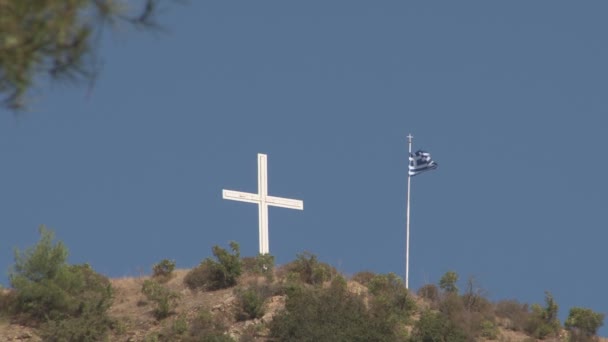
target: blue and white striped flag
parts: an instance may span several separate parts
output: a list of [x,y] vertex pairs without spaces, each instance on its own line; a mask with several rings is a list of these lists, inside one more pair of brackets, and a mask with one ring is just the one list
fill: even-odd
[[410,153],[409,158],[409,170],[408,172],[409,176],[414,176],[421,173],[435,169],[439,166],[437,163],[431,159],[430,153],[420,150],[414,153],[415,154]]

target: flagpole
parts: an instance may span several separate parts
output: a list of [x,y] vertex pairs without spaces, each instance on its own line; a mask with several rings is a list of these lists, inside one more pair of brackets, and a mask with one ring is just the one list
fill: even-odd
[[[407,198],[406,221],[406,258],[405,281],[405,285],[406,289],[409,289],[409,250],[410,228],[410,197],[411,181],[411,177],[408,169],[407,193]],[[408,164],[409,162],[409,157],[412,152],[412,142],[413,136],[409,133],[407,137],[408,139],[408,147],[409,151],[408,158]]]

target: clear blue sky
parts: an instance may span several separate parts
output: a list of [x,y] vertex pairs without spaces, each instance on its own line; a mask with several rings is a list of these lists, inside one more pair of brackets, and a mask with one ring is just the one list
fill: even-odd
[[113,277],[149,273],[152,265],[163,258],[175,259],[179,267],[191,267],[210,254],[211,246],[237,240],[245,256],[258,253],[257,206],[221,199],[221,188],[256,192],[256,153],[268,153],[270,195],[303,199],[305,211],[270,208],[270,249],[280,265],[294,259],[297,253],[309,250],[348,275],[363,270],[404,275],[407,133],[414,134],[414,147],[430,151],[440,168],[412,179],[411,288],[436,281],[448,270],[456,270],[463,279],[474,275],[494,300],[510,298],[542,303],[545,289],[554,293],[563,319],[572,305],[608,312],[606,260],[608,186],[605,132],[608,127],[608,80],[607,3],[602,1],[431,2],[429,1],[192,2],[187,6],[170,7],[161,19],[171,33],[158,36],[127,31],[123,26],[105,34],[102,48],[103,72],[90,95],[84,88],[57,85],[37,90],[31,112],[16,118],[9,111],[0,114],[0,269],[9,271],[15,247],[23,248],[36,243],[38,224],[49,225],[69,248],[71,263],[87,262],[100,272]]

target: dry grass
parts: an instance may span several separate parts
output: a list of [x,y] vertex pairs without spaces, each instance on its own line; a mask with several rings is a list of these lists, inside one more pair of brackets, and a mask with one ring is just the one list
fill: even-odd
[[[150,303],[141,292],[142,285],[150,276],[114,278],[110,280],[114,290],[114,302],[108,314],[117,321],[118,325],[112,332],[109,340],[118,342],[137,341],[142,341],[149,335],[170,327],[177,318],[184,318],[189,322],[194,321],[201,310],[211,311],[212,315],[222,317],[229,327],[228,329],[233,336],[237,336],[253,326],[270,321],[275,314],[284,307],[285,298],[281,296],[270,297],[266,302],[266,314],[260,319],[242,322],[236,322],[234,318],[234,311],[235,297],[232,289],[207,292],[189,290],[182,281],[189,270],[185,269],[178,269],[173,272],[173,276],[167,281],[163,285],[180,296],[177,306],[173,315],[159,322],[154,315],[154,303]],[[0,317],[0,341],[20,341],[37,342],[41,341],[33,329],[9,322]],[[529,340],[524,333],[501,329],[497,342],[521,342]],[[348,281],[348,289],[352,292],[366,296],[367,288],[356,282]],[[245,275],[238,282],[243,285],[254,283],[262,283],[266,281],[264,277]],[[413,296],[418,308],[430,306],[423,299]],[[255,340],[260,341],[266,341],[263,331]],[[607,338],[601,338],[600,342],[608,342]],[[414,320],[419,316],[414,314]]]
[[193,291],[184,286],[183,279],[189,270],[183,269],[178,269],[173,272],[173,277],[162,285],[179,295],[178,305],[172,316],[160,322],[154,317],[154,304],[147,301],[146,297],[141,292],[142,286],[145,280],[151,278],[147,276],[141,277],[127,277],[110,280],[115,292],[114,302],[108,313],[111,317],[117,319],[121,326],[112,337],[112,341],[141,341],[146,335],[160,331],[167,325],[171,324],[176,317],[185,317],[189,321],[194,320],[200,310],[211,309],[219,304],[226,302],[233,297],[231,289],[209,292]]

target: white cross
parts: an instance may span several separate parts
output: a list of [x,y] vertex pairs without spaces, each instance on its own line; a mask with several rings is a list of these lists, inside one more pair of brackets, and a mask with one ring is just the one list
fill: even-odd
[[276,197],[268,195],[267,164],[267,155],[263,154],[258,154],[258,192],[257,194],[227,190],[223,189],[223,199],[227,199],[232,200],[258,204],[259,214],[259,246],[260,254],[269,254],[268,224],[268,206],[273,206],[294,209],[303,210],[303,201],[291,199]]

